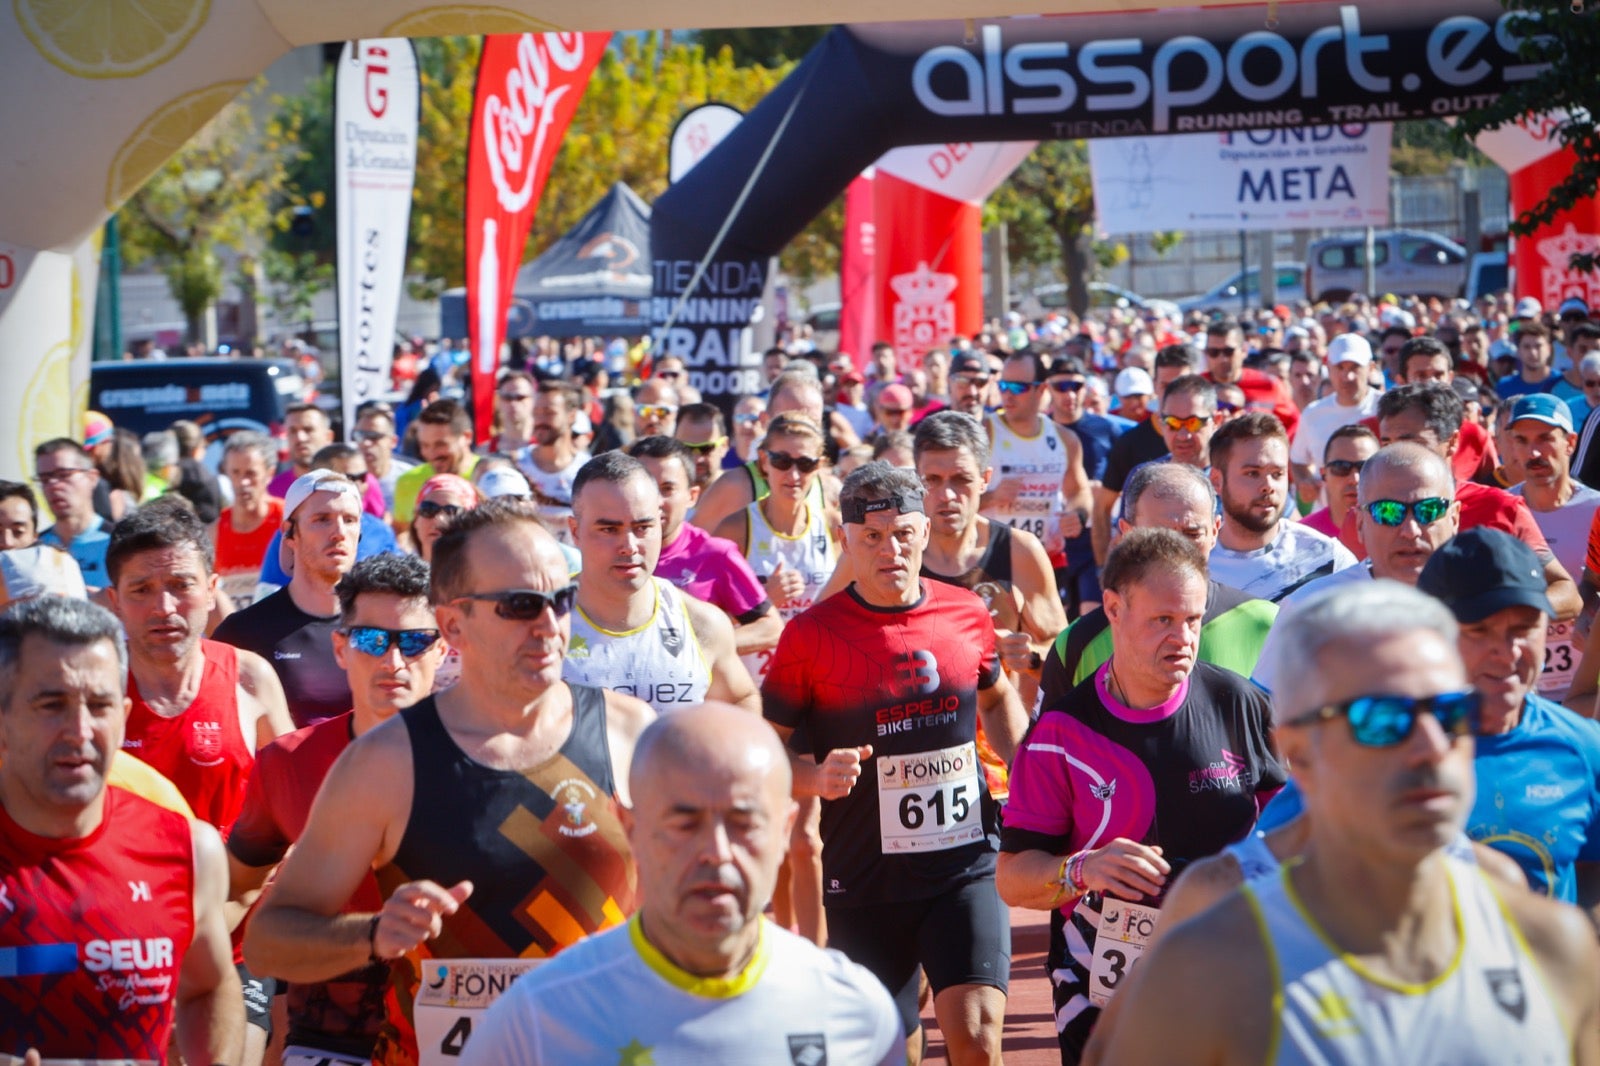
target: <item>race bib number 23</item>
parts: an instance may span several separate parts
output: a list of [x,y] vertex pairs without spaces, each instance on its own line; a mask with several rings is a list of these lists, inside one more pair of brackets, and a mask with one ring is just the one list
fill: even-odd
[[520,976],[546,960],[538,959],[431,959],[424,959],[422,979],[416,995],[414,1016],[420,1066],[441,1066],[459,1059],[475,1025],[498,997]]
[[876,763],[879,792],[881,846],[885,855],[946,850],[984,839],[980,803],[982,784],[974,742],[923,753],[878,756]]

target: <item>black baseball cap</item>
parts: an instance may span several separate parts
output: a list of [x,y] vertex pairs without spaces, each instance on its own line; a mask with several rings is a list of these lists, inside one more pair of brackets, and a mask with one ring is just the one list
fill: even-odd
[[1515,536],[1500,530],[1479,527],[1461,532],[1434,552],[1420,574],[1418,588],[1442,601],[1461,624],[1474,624],[1504,609],[1517,606],[1534,607],[1550,617],[1555,614],[1547,594],[1547,584],[1539,558],[1532,548]]
[[962,352],[953,356],[950,368],[950,374],[977,373],[988,375],[990,370],[986,360],[979,355],[968,352]]

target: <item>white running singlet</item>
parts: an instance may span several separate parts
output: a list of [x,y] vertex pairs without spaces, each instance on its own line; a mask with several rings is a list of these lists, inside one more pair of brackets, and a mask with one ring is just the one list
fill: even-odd
[[625,926],[588,937],[519,980],[492,1007],[467,1043],[461,1066],[532,1066],[538,1064],[609,1063],[691,1066],[719,1063],[759,1066],[832,1063],[871,1066],[905,1062],[905,1046],[898,1015],[885,988],[873,975],[836,951],[823,950],[763,919],[757,952],[742,972],[730,978],[701,978],[678,968],[645,939],[637,916]]
[[1028,532],[1046,542],[1053,524],[1059,521],[1061,483],[1067,467],[1066,448],[1054,424],[1048,418],[1040,417],[1040,432],[1032,437],[1026,437],[1009,428],[997,411],[986,418],[992,433],[992,462],[994,473],[990,491],[996,491],[1010,482],[1017,486],[1014,500],[1006,506],[985,508],[981,512],[985,517]]
[[578,606],[571,616],[571,637],[561,673],[564,681],[592,685],[643,699],[660,714],[704,702],[711,679],[711,670],[687,614],[681,590],[665,580],[651,577],[656,599],[650,619],[643,625],[627,632],[615,632],[598,627]]
[[[782,619],[787,623],[810,606],[833,572],[838,556],[823,510],[813,502],[807,502],[807,524],[800,535],[791,537],[773,530],[762,513],[759,503],[753,503],[746,508],[750,542],[747,559],[756,575],[764,581],[771,575],[781,560],[786,570],[801,573],[806,583],[801,600],[778,610]],[[758,687],[765,676],[774,649],[740,656]]]
[[1401,984],[1374,974],[1348,956],[1335,954],[1325,934],[1305,912],[1285,872],[1246,883],[1243,889],[1260,925],[1276,974],[1275,1005],[1279,1010],[1269,1061],[1287,1066],[1511,1066],[1570,1062],[1570,1040],[1518,929],[1479,870],[1446,856],[1460,947],[1448,970],[1426,985]]
[[534,498],[540,522],[561,544],[572,545],[573,540],[567,519],[572,515],[571,503],[573,483],[579,470],[592,457],[588,452],[579,451],[567,467],[552,474],[543,470],[534,462],[531,447],[518,463],[519,470],[525,475],[536,494]]

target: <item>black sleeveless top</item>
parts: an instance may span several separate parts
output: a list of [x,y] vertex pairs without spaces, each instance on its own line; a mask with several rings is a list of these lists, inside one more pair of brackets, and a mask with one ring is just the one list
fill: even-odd
[[442,936],[424,945],[430,956],[450,958],[546,957],[571,944],[574,930],[583,936],[619,923],[634,909],[636,884],[631,854],[618,817],[602,689],[573,684],[573,728],[558,753],[538,766],[518,771],[493,770],[466,757],[445,729],[432,696],[400,713],[411,739],[415,785],[411,815],[395,857],[376,874],[385,899],[404,882],[427,879],[448,887],[464,879],[473,881],[474,892],[457,913],[444,919]]
[[990,521],[988,543],[977,564],[963,574],[951,576],[931,571],[924,560],[920,571],[922,576],[941,583],[968,589],[978,595],[993,612],[998,611],[997,622],[1010,630],[1016,628],[1016,609],[1011,594],[1013,585],[1011,544],[1012,529],[1001,522]]

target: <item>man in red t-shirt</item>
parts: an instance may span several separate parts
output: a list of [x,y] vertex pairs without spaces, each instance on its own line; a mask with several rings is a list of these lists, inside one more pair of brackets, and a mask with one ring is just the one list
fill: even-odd
[[1294,403],[1287,383],[1280,378],[1243,366],[1246,352],[1242,329],[1235,319],[1221,319],[1210,323],[1206,328],[1205,349],[1208,367],[1203,376],[1214,383],[1237,385],[1244,394],[1248,407],[1254,410],[1270,411],[1278,418],[1292,438],[1298,426],[1300,414]]
[[222,471],[234,487],[234,504],[222,511],[216,527],[215,570],[221,582],[221,589],[231,599],[235,609],[248,606],[253,600],[264,557],[272,538],[282,524],[283,500],[269,495],[267,487],[276,461],[276,450],[268,437],[256,433],[237,433],[228,439],[222,461]]
[[[339,582],[340,624],[333,637],[335,657],[350,676],[353,711],[282,736],[261,749],[228,844],[231,895],[237,899],[257,890],[303,832],[313,801],[329,769],[353,740],[429,694],[445,651],[428,598],[428,566],[413,556],[382,554],[361,561]],[[326,982],[290,984],[288,991],[288,1030],[284,1053],[321,1061],[370,1060],[385,1014],[384,1000],[389,974],[386,964],[376,963]],[[364,914],[382,909],[383,898],[370,872],[362,881],[347,910]]]
[[226,873],[217,831],[107,781],[122,742],[126,701],[121,627],[109,611],[80,599],[43,595],[14,605],[0,619],[0,902],[0,1060],[20,1063],[31,1053],[50,1061],[166,1061],[175,1020],[178,1051],[190,1063],[239,1063],[244,1025],[240,987],[230,959],[224,905]]
[[[265,660],[249,652],[204,639],[205,625],[214,605],[217,586],[204,527],[189,508],[163,498],[139,509],[114,526],[106,557],[111,603],[127,632],[129,708],[122,746],[168,778],[178,789],[198,817],[226,834],[240,808],[257,749],[293,727],[277,674]],[[247,973],[236,943],[235,963],[245,992],[247,1062],[259,1062],[270,1034],[271,980]],[[235,911],[229,920],[237,925],[243,913]]]

